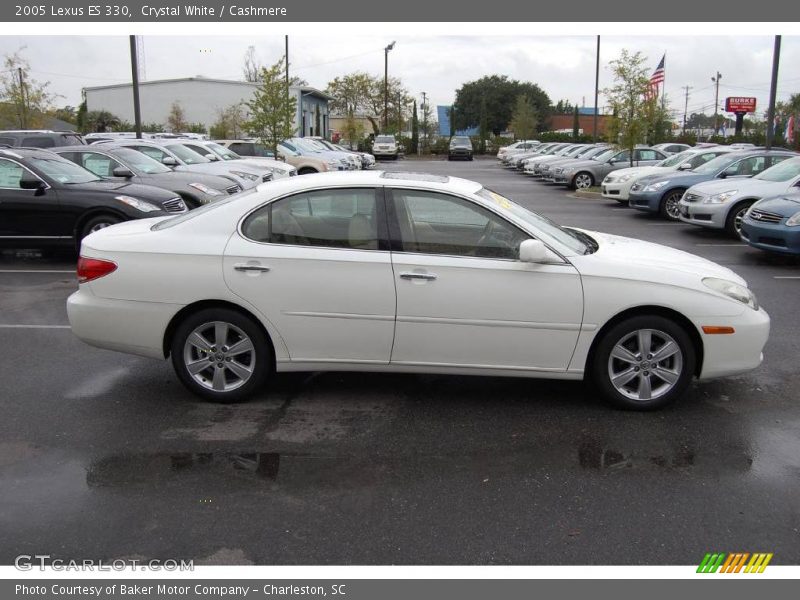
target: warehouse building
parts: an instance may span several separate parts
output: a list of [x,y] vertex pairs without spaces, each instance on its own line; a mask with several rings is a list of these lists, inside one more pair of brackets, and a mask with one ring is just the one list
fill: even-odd
[[[178,103],[184,112],[185,120],[190,123],[202,123],[207,129],[218,120],[220,111],[233,105],[249,101],[259,84],[250,82],[214,79],[198,76],[186,78],[158,80],[140,82],[139,89],[142,122],[166,124],[173,104]],[[330,139],[330,127],[328,103],[333,98],[324,92],[308,86],[291,86],[290,93],[297,99],[297,111],[295,121],[297,136],[322,136]],[[134,122],[132,84],[117,84],[85,88],[87,111],[106,110],[125,121]]]

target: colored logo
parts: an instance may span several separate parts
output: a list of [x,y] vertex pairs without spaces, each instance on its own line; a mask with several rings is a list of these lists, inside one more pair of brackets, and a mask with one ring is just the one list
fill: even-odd
[[773,553],[706,553],[696,571],[698,573],[763,573],[773,556]]

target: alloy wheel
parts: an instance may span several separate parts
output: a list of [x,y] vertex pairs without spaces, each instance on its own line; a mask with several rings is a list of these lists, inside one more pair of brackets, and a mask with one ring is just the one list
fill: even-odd
[[592,177],[585,173],[580,173],[575,178],[575,185],[576,189],[585,189],[591,187],[592,183]]
[[611,383],[618,392],[627,398],[636,401],[649,401],[665,395],[675,386],[681,376],[684,363],[682,350],[676,340],[665,332],[653,329],[640,329],[627,334],[614,345],[608,360],[608,375]]
[[192,378],[202,387],[215,392],[226,392],[237,389],[249,381],[256,365],[256,355],[253,342],[243,330],[233,324],[223,321],[211,321],[196,327],[186,339],[183,351],[183,361],[186,369]]
[[670,219],[677,220],[679,219],[680,212],[680,208],[679,204],[683,194],[681,193],[671,193],[665,200],[665,211],[667,215]]

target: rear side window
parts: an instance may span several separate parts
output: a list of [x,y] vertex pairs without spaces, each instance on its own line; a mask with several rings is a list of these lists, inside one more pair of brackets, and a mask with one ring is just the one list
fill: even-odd
[[15,140],[14,138],[6,137],[0,137],[0,144],[4,145],[13,146],[15,145]]
[[374,189],[333,189],[308,192],[285,198],[269,204],[256,211],[245,220],[241,230],[244,236],[254,241],[280,244],[366,250],[378,250],[378,222]]
[[32,137],[24,138],[21,145],[25,147],[50,148],[56,146],[55,142],[52,138],[48,137],[36,136],[38,137]]

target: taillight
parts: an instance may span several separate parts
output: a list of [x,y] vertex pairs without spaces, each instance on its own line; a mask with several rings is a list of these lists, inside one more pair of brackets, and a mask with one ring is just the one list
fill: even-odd
[[79,283],[85,283],[100,278],[113,272],[117,269],[117,265],[110,261],[80,256],[77,265],[77,274]]

